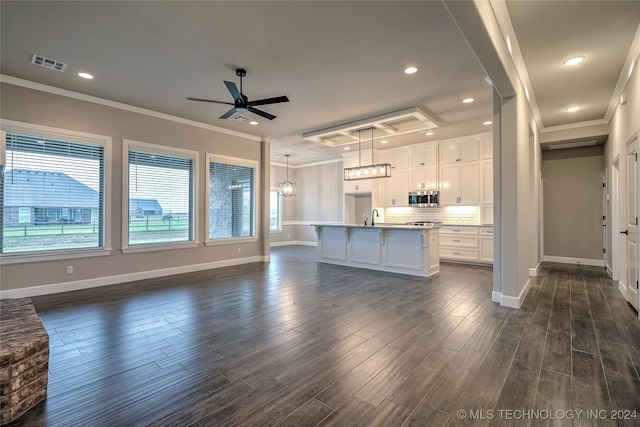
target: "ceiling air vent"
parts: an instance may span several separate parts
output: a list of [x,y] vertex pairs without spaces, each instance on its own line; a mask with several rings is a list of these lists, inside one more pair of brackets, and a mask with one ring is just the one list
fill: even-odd
[[31,61],[31,63],[37,65],[50,69],[63,72],[68,64],[48,58],[44,57],[40,55],[33,54]]

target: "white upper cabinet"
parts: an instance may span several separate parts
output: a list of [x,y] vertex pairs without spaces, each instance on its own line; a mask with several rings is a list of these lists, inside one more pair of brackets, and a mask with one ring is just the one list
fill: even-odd
[[410,166],[412,168],[417,168],[431,166],[437,166],[438,162],[437,151],[437,143],[433,143],[428,145],[422,145],[411,147],[409,152]]
[[486,159],[493,159],[493,144],[492,133],[480,135],[480,151],[481,159],[485,160]]
[[453,140],[441,141],[440,146],[440,164],[453,164],[457,163],[475,161],[479,160],[479,146],[478,139],[474,137],[473,139],[459,140]]
[[410,167],[409,186],[409,191],[420,190],[433,190],[438,188],[438,184],[437,180],[438,174],[438,142],[429,142],[431,143],[418,144],[410,147],[409,154],[409,163]]
[[409,164],[409,153],[405,148],[400,150],[386,150],[380,152],[380,162],[385,163],[391,164],[392,170],[399,169],[404,169],[408,168]]
[[479,205],[480,200],[478,180],[479,176],[479,169],[478,162],[468,162],[464,164],[445,165],[440,168],[440,204],[444,206],[459,205],[465,205],[470,206],[475,205]]

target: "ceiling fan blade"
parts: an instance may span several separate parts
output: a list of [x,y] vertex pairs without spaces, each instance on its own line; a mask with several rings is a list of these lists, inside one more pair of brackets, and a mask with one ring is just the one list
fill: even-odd
[[281,96],[277,97],[269,98],[264,99],[256,100],[248,102],[247,105],[252,106],[271,104],[287,102],[289,102],[289,100],[287,96]]
[[233,115],[236,111],[236,108],[234,107],[229,110],[221,116],[218,118],[223,119],[227,119]]
[[248,106],[247,109],[251,112],[258,115],[270,120],[272,120],[277,117],[276,116],[263,111],[255,108],[251,106]]
[[213,103],[230,105],[234,105],[233,103],[221,101],[206,99],[190,97],[187,97],[187,100],[193,101],[206,102]]
[[243,99],[240,92],[239,92],[235,83],[234,82],[224,81],[224,83],[231,94],[234,100],[241,100]]

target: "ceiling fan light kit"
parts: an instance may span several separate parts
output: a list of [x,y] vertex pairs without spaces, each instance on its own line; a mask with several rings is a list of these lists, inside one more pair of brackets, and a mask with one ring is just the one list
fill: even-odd
[[[386,178],[391,177],[391,164],[385,163],[373,164],[374,162],[373,142],[374,138],[373,132],[375,128],[371,127],[372,128],[359,129],[358,132],[359,167],[344,168],[344,180],[347,181],[377,178]],[[368,165],[361,165],[361,132],[367,130],[371,130],[371,140],[372,164]]]
[[227,119],[238,113],[250,112],[272,121],[276,116],[256,108],[254,106],[273,104],[278,103],[289,102],[288,96],[281,96],[249,101],[248,97],[243,92],[242,80],[246,75],[246,69],[238,68],[235,73],[240,79],[240,91],[234,82],[224,81],[224,83],[233,98],[233,102],[222,101],[191,97],[187,97],[187,100],[202,102],[216,103],[219,104],[232,105],[233,107],[221,116],[220,119]]

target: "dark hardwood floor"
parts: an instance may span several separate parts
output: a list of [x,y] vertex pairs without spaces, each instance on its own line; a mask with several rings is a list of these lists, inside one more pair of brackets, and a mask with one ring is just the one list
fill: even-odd
[[491,301],[492,269],[487,267],[442,264],[440,275],[427,279],[315,263],[315,248],[297,246],[272,249],[272,261],[32,298],[51,340],[48,399],[14,425],[91,426],[317,426],[558,425],[640,425],[640,420],[610,420],[615,416],[640,415],[640,320],[600,268],[545,264],[543,275],[536,278],[521,310],[503,308]]

